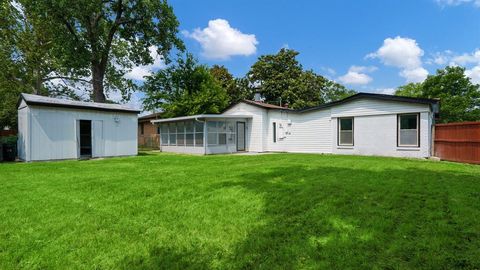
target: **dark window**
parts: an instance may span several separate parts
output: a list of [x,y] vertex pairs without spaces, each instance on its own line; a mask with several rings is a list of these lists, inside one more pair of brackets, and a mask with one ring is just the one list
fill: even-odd
[[277,139],[276,136],[276,122],[273,122],[273,142],[275,143]]
[[352,118],[339,118],[338,121],[338,132],[337,136],[338,140],[338,145],[341,146],[343,145],[348,146],[353,146],[354,144],[354,131],[353,127],[354,119]]
[[157,134],[160,134],[160,126],[157,126]]
[[400,114],[397,118],[398,133],[397,136],[398,137],[397,146],[419,147],[419,136],[420,132],[419,121],[419,114]]

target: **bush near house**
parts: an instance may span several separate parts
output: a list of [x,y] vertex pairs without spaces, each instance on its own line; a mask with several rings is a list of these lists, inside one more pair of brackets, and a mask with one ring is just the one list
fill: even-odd
[[167,154],[146,154],[136,157],[103,160],[0,164],[0,269],[253,269],[480,269],[480,166],[417,160],[371,157],[297,154],[190,156]]

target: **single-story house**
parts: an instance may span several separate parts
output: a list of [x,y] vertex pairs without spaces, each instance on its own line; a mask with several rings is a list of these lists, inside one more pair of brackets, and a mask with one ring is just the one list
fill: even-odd
[[154,113],[145,115],[138,118],[138,143],[139,147],[152,148],[158,148],[160,140],[159,137],[159,129],[158,125],[155,125],[150,121],[158,119],[161,117],[161,113]]
[[21,160],[28,161],[73,159],[101,157],[137,155],[137,116],[140,111],[123,105],[73,101],[28,94],[21,94],[18,104],[18,155]]
[[438,100],[366,93],[359,93],[341,100],[306,109],[296,110],[255,101],[246,100],[232,106],[220,114],[207,114],[154,120],[150,122],[160,125],[161,151],[168,152],[207,154],[245,152],[286,152],[346,154],[425,158],[432,156],[432,128],[439,110]]

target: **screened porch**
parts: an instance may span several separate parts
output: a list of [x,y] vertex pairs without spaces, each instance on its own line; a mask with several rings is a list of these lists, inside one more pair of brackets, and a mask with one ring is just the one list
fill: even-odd
[[199,115],[199,116],[182,117],[176,118],[153,120],[152,123],[159,125],[160,135],[160,150],[166,152],[188,153],[195,154],[205,154],[232,153],[242,151],[247,151],[247,123],[250,117],[248,116]]

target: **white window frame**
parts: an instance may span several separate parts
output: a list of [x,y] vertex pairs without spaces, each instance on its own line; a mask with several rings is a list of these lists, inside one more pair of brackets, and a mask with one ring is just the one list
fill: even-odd
[[[397,114],[397,147],[404,147],[419,148],[420,146],[420,113],[405,113],[403,114]],[[401,144],[401,138],[400,140],[401,132],[401,117],[404,116],[410,116],[415,114],[416,118],[416,129],[417,133],[416,135],[417,143],[413,145],[403,144]],[[404,129],[407,130],[409,129]]]
[[[337,118],[337,145],[340,146],[354,146],[354,124],[355,122],[354,117],[339,117],[341,118]],[[352,135],[352,142],[347,144],[343,143],[341,143],[341,120],[344,119],[351,119],[352,121],[352,127],[351,131]]]

